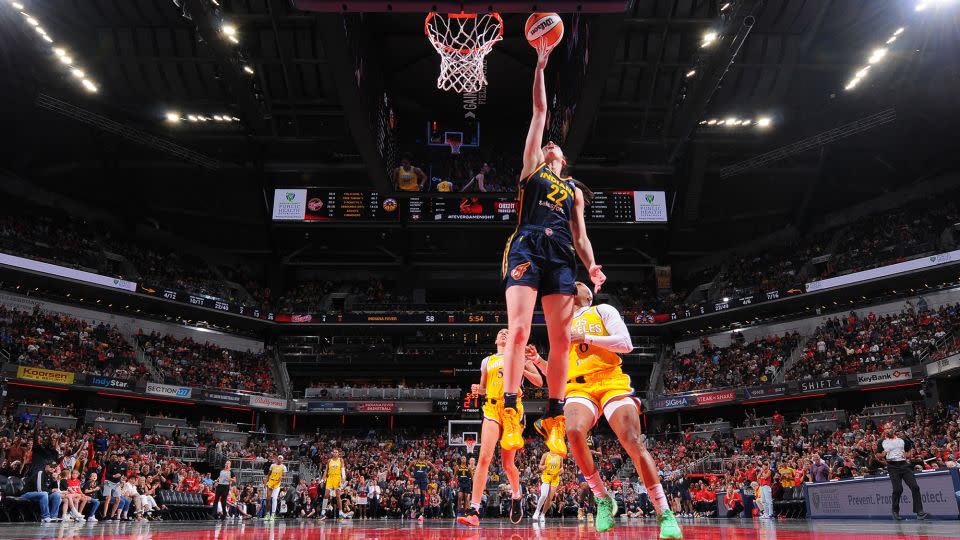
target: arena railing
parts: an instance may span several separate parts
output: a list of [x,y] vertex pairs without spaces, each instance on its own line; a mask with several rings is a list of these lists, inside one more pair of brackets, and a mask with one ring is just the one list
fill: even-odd
[[184,462],[198,462],[203,460],[200,450],[196,447],[156,445],[147,444],[143,446],[142,453],[152,453],[161,456],[177,459]]

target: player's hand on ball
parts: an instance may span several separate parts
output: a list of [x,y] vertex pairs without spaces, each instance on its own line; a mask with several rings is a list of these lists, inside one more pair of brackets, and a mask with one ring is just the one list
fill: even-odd
[[477,394],[480,390],[480,385],[478,384],[472,384],[471,387],[471,393]]
[[594,294],[599,293],[601,287],[606,280],[606,276],[602,271],[602,266],[594,264],[590,267],[589,271],[589,275],[591,280],[594,285]]
[[537,69],[545,69],[548,62],[549,57],[553,49],[547,46],[545,39],[540,39],[536,47],[538,58],[537,65]]

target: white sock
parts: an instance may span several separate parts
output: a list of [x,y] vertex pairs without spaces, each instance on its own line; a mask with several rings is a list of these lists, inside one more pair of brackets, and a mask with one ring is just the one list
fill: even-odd
[[669,510],[669,504],[661,484],[659,482],[651,487],[647,487],[648,493],[654,504],[657,513],[660,513],[665,510]]
[[594,474],[585,478],[596,498],[604,498],[608,496],[608,492],[597,470]]
[[545,491],[543,484],[541,490],[536,509],[535,514],[537,516],[539,515],[545,503],[549,493],[549,485]]
[[481,505],[480,503],[472,502],[470,507],[478,513],[480,512]]

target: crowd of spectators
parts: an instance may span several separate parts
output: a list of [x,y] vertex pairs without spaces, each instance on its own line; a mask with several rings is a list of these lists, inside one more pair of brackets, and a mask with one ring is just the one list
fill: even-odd
[[273,363],[271,355],[266,352],[258,353],[230,350],[209,342],[201,343],[188,337],[181,339],[153,332],[146,334],[140,331],[136,337],[138,346],[167,383],[200,388],[204,387],[230,389],[271,394],[277,391],[271,367]]
[[0,304],[0,349],[7,352],[12,362],[21,365],[54,370],[132,380],[143,380],[147,377],[146,369],[137,360],[133,349],[116,327],[85,321],[60,314],[43,311],[36,307],[31,313]]
[[748,344],[741,332],[732,335],[730,345],[723,347],[715,346],[706,338],[701,339],[700,348],[683,354],[675,353],[669,360],[664,372],[664,392],[670,394],[727,387],[736,387],[769,384],[784,364],[800,341],[799,333],[794,332],[779,336],[775,335],[756,339]]
[[945,342],[949,350],[949,339],[960,326],[960,304],[943,305],[938,310],[918,309],[911,306],[898,313],[877,316],[873,311],[862,317],[853,311],[844,317],[837,316],[827,320],[817,328],[807,342],[801,358],[786,373],[786,380],[825,378],[911,366],[935,351]]

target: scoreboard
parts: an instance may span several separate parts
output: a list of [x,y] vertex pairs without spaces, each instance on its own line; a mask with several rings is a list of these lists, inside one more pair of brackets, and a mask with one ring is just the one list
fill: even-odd
[[[314,188],[275,189],[273,213],[273,221],[322,222],[399,222],[401,212],[408,223],[464,223],[473,222],[498,223],[508,226],[516,224],[520,202],[513,196],[490,198],[473,195],[417,195],[401,200],[373,191],[334,190]],[[585,209],[585,221],[593,223],[626,224],[667,222],[665,193],[661,191],[599,191],[594,193],[594,200]]]
[[399,221],[399,205],[396,199],[371,191],[329,190],[311,188],[309,189],[276,189],[274,198],[273,219],[277,221],[295,221],[318,222],[330,221],[361,222]]

